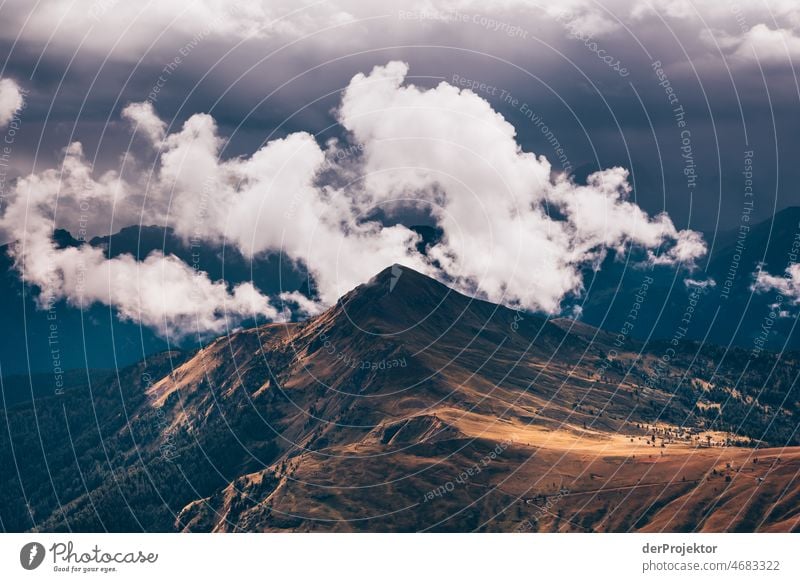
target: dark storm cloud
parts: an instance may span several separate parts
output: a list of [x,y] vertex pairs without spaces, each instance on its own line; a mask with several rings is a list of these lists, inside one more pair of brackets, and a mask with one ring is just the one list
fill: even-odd
[[[756,151],[757,215],[794,203],[797,178],[797,90],[791,63],[791,36],[784,61],[763,47],[764,37],[752,34],[760,25],[792,35],[795,24],[781,2],[771,4],[767,13],[752,5],[719,7],[719,3],[675,4],[659,14],[641,2],[567,2],[564,16],[552,7],[505,3],[500,7],[464,1],[436,10],[389,2],[370,5],[328,2],[294,14],[277,25],[275,18],[290,12],[290,5],[266,10],[257,3],[222,9],[212,4],[189,11],[166,2],[164,10],[141,9],[129,29],[130,8],[114,2],[90,2],[51,35],[56,16],[35,13],[11,51],[12,22],[21,24],[31,10],[23,3],[9,3],[2,8],[10,27],[2,33],[10,56],[4,70],[32,91],[24,132],[16,148],[26,151],[39,150],[39,167],[51,166],[71,139],[80,139],[99,167],[113,167],[130,141],[129,129],[119,121],[119,112],[127,103],[150,100],[163,118],[175,128],[195,112],[211,112],[230,141],[224,155],[248,154],[267,140],[303,129],[324,137],[342,135],[331,112],[352,75],[398,58],[411,64],[409,79],[423,87],[460,78],[477,82],[476,92],[516,125],[521,146],[548,157],[559,168],[552,137],[540,125],[551,130],[572,168],[599,168],[620,165],[631,168],[636,200],[650,212],[666,209],[677,223],[707,230],[736,224],[741,210],[741,162],[745,148]],[[681,134],[673,108],[683,106],[697,175],[694,188],[687,188]],[[658,60],[678,101],[672,104],[652,65]],[[749,37],[765,58],[748,59]],[[15,164],[26,164],[32,157],[19,154]]]

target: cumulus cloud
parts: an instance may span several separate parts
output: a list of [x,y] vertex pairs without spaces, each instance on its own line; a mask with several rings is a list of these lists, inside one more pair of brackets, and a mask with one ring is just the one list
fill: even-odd
[[756,62],[767,64],[785,64],[794,59],[800,58],[800,34],[789,28],[771,28],[765,24],[759,23],[738,33],[730,33],[724,30],[706,31],[701,32],[701,39],[708,46],[717,46],[733,60],[745,63]]
[[129,188],[115,172],[108,172],[95,179],[83,156],[81,144],[75,141],[65,150],[63,166],[20,179],[16,184],[12,199],[0,221],[0,226],[13,235],[16,242],[10,248],[16,266],[25,281],[39,289],[38,302],[44,308],[61,299],[82,308],[98,303],[114,307],[121,319],[134,321],[155,329],[162,335],[178,339],[188,334],[215,335],[238,324],[245,318],[257,315],[272,320],[284,316],[249,283],[239,285],[230,291],[224,282],[212,282],[206,274],[197,271],[174,256],[153,253],[140,263],[128,254],[107,260],[102,250],[84,244],[77,247],[58,248],[52,238],[53,225],[66,226],[81,243],[105,225],[107,230],[115,206],[124,207],[129,200]]
[[5,127],[13,117],[18,110],[23,107],[24,101],[23,94],[18,84],[13,79],[0,79],[0,128]]
[[141,103],[132,103],[125,107],[121,113],[123,118],[130,120],[134,125],[134,131],[141,131],[146,138],[153,144],[158,144],[164,139],[166,127],[166,123],[158,117],[151,102],[143,102]]
[[247,258],[264,253],[283,253],[294,261],[302,262],[315,280],[321,299],[329,305],[342,294],[393,262],[402,261],[423,271],[428,268],[414,248],[419,236],[402,225],[386,228],[373,221],[359,219],[352,193],[315,185],[318,172],[329,166],[324,152],[310,134],[301,131],[270,142],[250,156],[221,161],[218,156],[221,143],[214,120],[208,115],[193,115],[179,131],[167,137],[160,159],[159,184],[155,187],[169,193],[171,204],[170,223],[182,238],[234,244]]
[[[662,264],[691,263],[706,251],[698,234],[677,230],[665,213],[652,220],[629,199],[628,171],[616,167],[590,175],[586,185],[578,185],[563,175],[554,177],[547,158],[522,151],[517,142],[515,128],[476,94],[442,83],[429,91],[404,83],[408,68],[404,63],[394,62],[353,78],[343,97],[339,120],[364,146],[364,194],[360,202],[363,209],[399,198],[414,198],[429,206],[446,236],[431,251],[444,275],[466,290],[472,289],[492,300],[548,312],[558,311],[562,298],[581,289],[581,269],[601,257],[606,248],[622,249],[628,243],[651,249],[664,245],[669,251],[653,259]],[[552,219],[547,209],[557,209],[564,219]]]
[[[129,194],[129,186],[119,178],[116,172],[110,171],[95,177],[90,164],[84,159],[81,142],[73,142],[65,149],[62,165],[58,168],[52,168],[19,180],[12,193],[12,201],[7,208],[3,217],[3,227],[21,239],[26,232],[37,238],[42,238],[52,230],[53,222],[72,233],[87,238],[99,234],[106,234],[110,225],[108,220],[117,205],[122,213],[127,212],[124,208]],[[86,219],[90,214],[103,219],[91,221]],[[125,218],[133,220],[133,216]]]
[[199,273],[175,256],[166,256],[156,251],[138,262],[129,254],[107,260],[102,250],[84,245],[77,248],[56,249],[52,247],[35,256],[27,254],[25,259],[36,268],[28,277],[29,282],[41,287],[40,303],[46,306],[48,301],[66,299],[70,304],[83,308],[97,302],[114,307],[122,320],[134,321],[157,330],[163,336],[179,338],[191,333],[202,335],[217,335],[237,325],[245,318],[257,316],[273,321],[283,316],[251,283],[242,283],[232,290],[222,281],[212,282],[205,273]]
[[772,63],[784,63],[791,59],[800,58],[800,38],[792,30],[784,29],[772,29],[762,23],[754,26],[741,36],[741,40],[734,53],[735,56],[745,59],[755,59]]
[[[443,83],[429,90],[406,83],[407,64],[392,62],[351,79],[336,114],[352,143],[329,142],[323,147],[309,133],[297,132],[269,142],[249,156],[221,159],[222,140],[214,119],[206,114],[193,115],[176,131],[166,136],[165,126],[149,104],[131,104],[122,114],[147,137],[156,158],[156,174],[146,183],[122,179],[114,171],[95,178],[77,142],[67,149],[62,167],[22,179],[1,224],[20,239],[15,257],[25,279],[51,296],[84,306],[96,301],[116,307],[121,315],[170,334],[190,327],[204,333],[218,333],[232,319],[238,320],[254,313],[272,319],[288,315],[272,305],[278,300],[299,315],[313,315],[390,264],[402,263],[471,293],[499,303],[551,313],[559,312],[564,297],[581,292],[583,268],[600,262],[608,249],[641,248],[646,259],[658,264],[691,266],[706,250],[701,237],[693,231],[678,230],[666,214],[650,217],[632,201],[627,170],[614,167],[592,174],[584,185],[554,171],[546,158],[520,149],[514,127],[477,94]],[[53,222],[83,236],[91,230],[84,215],[90,208],[96,217],[128,217],[128,224],[153,223],[160,218],[187,242],[234,245],[247,257],[280,252],[307,270],[318,293],[312,300],[297,293],[284,293],[270,301],[249,284],[229,290],[224,282],[214,282],[173,257],[155,254],[138,263],[128,256],[109,260],[91,247],[57,249],[50,238]],[[426,210],[444,234],[424,257],[418,251],[419,235],[400,224],[389,226],[374,218],[378,210],[387,215],[408,207]],[[192,302],[182,301],[193,289],[197,296]]]
[[755,275],[755,279],[751,288],[754,292],[763,293],[774,291],[778,293],[784,297],[789,305],[796,305],[800,304],[800,264],[792,264],[787,268],[782,276],[772,275],[765,271],[761,270],[757,271]]

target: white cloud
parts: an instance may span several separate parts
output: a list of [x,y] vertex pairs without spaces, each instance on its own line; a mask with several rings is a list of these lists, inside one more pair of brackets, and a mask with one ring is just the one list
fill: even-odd
[[756,24],[741,37],[740,42],[735,51],[734,56],[749,60],[755,59],[771,63],[784,63],[791,59],[800,58],[800,38],[793,31],[786,29],[771,29],[764,24]]
[[[760,269],[756,272],[754,282],[751,288],[754,292],[763,293],[774,291],[779,293],[787,299],[789,304],[795,305],[800,304],[800,264],[792,264],[787,268],[782,276],[772,275]],[[789,315],[782,312],[782,316]]]
[[705,30],[701,32],[700,38],[709,47],[717,47],[735,62],[749,63],[760,62],[766,64],[787,64],[793,59],[800,59],[800,35],[791,29],[785,28],[770,28],[762,22],[744,30],[733,34],[723,30]]
[[10,122],[13,117],[22,107],[24,103],[24,97],[20,87],[13,79],[0,79],[0,128],[4,127]]
[[[656,260],[662,264],[691,263],[706,251],[698,235],[677,230],[665,214],[652,219],[627,198],[630,190],[625,169],[614,168],[591,175],[586,186],[577,185],[564,177],[551,178],[551,167],[546,159],[520,150],[513,127],[476,94],[442,83],[430,91],[404,84],[407,66],[396,62],[374,69],[370,75],[356,75],[346,90],[340,112],[340,121],[364,146],[365,191],[361,208],[409,196],[431,206],[445,235],[443,242],[432,249],[433,256],[441,263],[443,272],[467,290],[473,288],[491,300],[555,313],[566,294],[577,292],[582,284],[580,269],[596,260],[606,248],[620,248],[628,242],[651,249],[664,244],[669,250]],[[553,220],[546,212],[546,206],[558,208],[566,220]]]
[[11,250],[17,268],[26,282],[40,288],[39,303],[43,308],[53,301],[64,299],[75,306],[86,307],[97,302],[116,308],[120,318],[139,322],[173,338],[178,338],[188,334],[215,335],[255,314],[271,320],[283,317],[249,282],[239,285],[230,292],[224,282],[212,282],[205,273],[196,271],[176,257],[153,253],[140,263],[128,254],[108,260],[102,250],[88,246],[57,248],[51,237],[53,224],[67,228],[80,240],[85,241],[95,232],[110,228],[110,218],[115,208],[130,207],[129,187],[112,171],[95,180],[83,156],[80,143],[75,142],[66,149],[62,166],[20,179],[14,189],[14,194],[0,222],[0,226],[13,235],[16,241]]
[[143,132],[144,136],[152,143],[157,145],[164,139],[166,127],[166,123],[158,117],[151,102],[144,102],[140,103],[131,103],[122,110],[122,117],[131,121],[134,125],[134,130]]
[[[580,292],[583,268],[600,260],[608,248],[621,249],[630,243],[648,251],[654,263],[691,265],[706,249],[697,232],[679,231],[665,214],[651,218],[631,201],[627,170],[616,167],[592,174],[584,186],[554,174],[546,158],[521,150],[513,127],[481,97],[443,82],[431,90],[406,84],[407,64],[394,62],[354,77],[346,89],[337,116],[356,142],[349,147],[332,142],[321,148],[312,135],[301,131],[269,142],[250,156],[220,159],[221,139],[214,119],[206,114],[193,115],[175,132],[164,136],[164,125],[150,105],[130,104],[122,114],[147,136],[158,162],[152,181],[123,181],[114,171],[94,178],[77,142],[68,147],[62,167],[22,179],[0,225],[14,231],[21,243],[16,258],[26,280],[52,295],[82,306],[96,301],[116,307],[123,318],[137,320],[164,333],[192,332],[217,333],[229,323],[255,313],[271,319],[286,315],[249,285],[229,290],[174,258],[156,254],[137,264],[130,256],[107,260],[94,248],[56,249],[50,239],[53,222],[85,236],[90,230],[162,220],[187,241],[233,244],[247,257],[279,252],[306,267],[320,296],[312,302],[295,293],[283,293],[279,299],[301,314],[312,315],[392,263],[401,263],[496,302],[555,314],[565,296]],[[418,235],[401,224],[389,227],[369,218],[378,207],[387,213],[408,206],[427,208],[445,235],[426,259],[417,252]],[[322,172],[364,176],[344,187],[321,183]],[[183,300],[193,289],[198,296],[190,302]],[[547,209],[558,211],[562,218],[552,218]]]
[[214,120],[210,116],[201,114],[190,117],[180,131],[168,136],[162,153],[158,189],[168,193],[171,201],[170,222],[182,238],[234,243],[247,258],[262,253],[283,252],[292,260],[303,262],[315,280],[323,301],[330,305],[342,294],[393,262],[404,261],[410,266],[425,270],[426,266],[413,249],[418,236],[403,226],[383,228],[373,222],[357,220],[357,211],[349,193],[315,186],[317,173],[327,166],[325,154],[310,134],[299,132],[270,142],[249,157],[219,161],[220,140]]
[[129,254],[107,260],[102,250],[85,245],[79,248],[51,249],[48,255],[27,255],[26,262],[40,263],[46,260],[50,276],[38,281],[29,276],[29,281],[42,289],[41,299],[67,299],[71,304],[82,307],[97,303],[115,307],[121,319],[134,321],[157,330],[161,335],[177,338],[193,333],[203,336],[216,335],[236,326],[245,318],[256,316],[272,321],[280,318],[281,314],[251,283],[242,283],[229,291],[225,282],[212,282],[206,274],[195,272],[193,268],[174,256],[166,256],[159,252],[152,253],[142,261],[137,261]]

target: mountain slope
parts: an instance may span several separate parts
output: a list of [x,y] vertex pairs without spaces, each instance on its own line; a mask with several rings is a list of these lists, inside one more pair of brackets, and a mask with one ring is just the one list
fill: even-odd
[[[410,269],[395,264],[347,294],[326,312],[305,322],[266,325],[226,336],[191,354],[172,353],[140,363],[104,384],[9,409],[0,426],[0,464],[4,478],[0,515],[4,529],[162,531],[466,531],[791,530],[798,524],[800,488],[793,477],[800,463],[796,439],[798,395],[793,381],[800,366],[793,353],[747,364],[743,353],[685,343],[647,348],[632,340],[619,349],[615,336],[569,320],[549,320],[464,296]],[[45,429],[50,436],[40,445],[37,435]],[[672,357],[665,365],[663,351],[673,347]]]

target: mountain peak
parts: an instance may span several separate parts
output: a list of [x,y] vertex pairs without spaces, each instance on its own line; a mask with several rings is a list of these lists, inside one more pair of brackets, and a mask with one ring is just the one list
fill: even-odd
[[418,323],[438,311],[446,311],[451,312],[455,309],[463,309],[466,303],[471,300],[430,277],[407,266],[396,263],[379,272],[367,282],[357,287],[342,297],[339,302],[347,317],[359,325],[370,323],[388,323],[391,327],[400,326],[401,328]]
[[359,287],[375,289],[385,288],[386,293],[392,293],[396,290],[408,292],[412,290],[412,287],[418,285],[439,287],[445,290],[449,290],[446,286],[432,278],[409,267],[396,263],[384,269],[374,276],[364,285]]
[[[516,335],[531,337],[535,335],[545,320],[531,312],[521,316],[518,311],[464,294],[410,267],[396,263],[382,270],[368,281],[344,295],[325,318],[327,324],[341,329],[355,326],[357,330],[386,335],[396,335],[408,332],[421,333],[428,337],[427,341],[437,341],[444,331],[457,328],[469,335],[493,328],[500,330],[497,335],[498,342],[508,330],[513,330]],[[561,337],[563,333],[554,326],[549,326]],[[539,336],[539,341],[544,341],[544,336]]]

